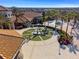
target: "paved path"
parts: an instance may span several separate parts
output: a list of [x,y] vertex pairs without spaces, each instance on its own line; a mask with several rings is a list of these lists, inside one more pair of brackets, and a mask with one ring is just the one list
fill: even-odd
[[78,59],[79,58],[79,54],[77,51],[77,54],[76,54],[69,52],[69,48],[64,49],[66,50],[60,49],[61,56],[60,54],[59,56],[59,45],[57,41],[57,36],[53,36],[51,39],[44,41],[39,42],[41,41],[36,42],[34,41],[29,41],[29,42],[24,44],[22,47],[22,51],[24,58],[25,59]]
[[23,32],[30,29],[31,28],[23,28],[25,29],[15,30],[15,31],[19,33],[21,36]]
[[[77,54],[74,54],[72,51],[72,54],[67,46],[65,50],[61,49],[60,50],[60,52],[59,50],[59,45],[57,41],[57,36],[56,35],[52,35],[52,38],[48,39],[49,40],[35,41],[29,41],[29,42],[24,44],[21,49],[23,55],[23,59],[78,59],[79,57],[79,52],[76,51]],[[74,37],[75,40],[74,41],[75,45],[76,43],[78,47],[79,46],[79,42],[78,39],[77,39]],[[27,30],[29,29],[25,29],[21,30],[17,31],[19,30],[16,31],[22,35],[22,32],[26,30]],[[66,27],[66,23],[64,26],[63,24],[63,29],[65,32]],[[71,28],[69,25],[68,33],[70,33],[70,29],[71,31],[70,27]],[[60,55],[59,56],[59,52],[62,54]]]

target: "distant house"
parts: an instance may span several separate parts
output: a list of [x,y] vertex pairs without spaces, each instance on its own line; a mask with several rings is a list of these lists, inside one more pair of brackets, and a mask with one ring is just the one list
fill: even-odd
[[[34,12],[30,11],[29,12],[25,11],[24,14],[25,15],[21,15],[23,16],[19,17],[17,21],[18,23],[16,26],[20,28],[24,26],[25,27],[30,27],[32,23],[32,22],[34,19],[35,18],[42,15],[41,14],[41,13]],[[15,21],[16,19],[16,17],[13,17],[12,20]],[[36,22],[38,19],[35,19]]]
[[30,11],[29,12],[25,12],[24,16],[29,20],[32,24],[41,23],[41,15],[43,14],[39,13]]
[[[25,12],[22,13],[24,14],[18,17],[17,18],[17,22],[16,20],[16,16],[14,14],[13,16],[12,9],[1,6],[0,7],[0,12],[4,17],[4,21],[9,20],[14,24],[11,26],[15,26],[15,28],[19,29],[25,27],[30,27],[32,22],[34,21],[34,22],[38,21],[38,17],[42,15],[43,14],[39,13],[31,11],[26,11],[25,9]],[[5,24],[5,26],[3,25],[5,28],[6,26]]]
[[6,18],[11,18],[12,14],[12,11],[9,9],[5,7],[1,6],[0,7],[0,13]]

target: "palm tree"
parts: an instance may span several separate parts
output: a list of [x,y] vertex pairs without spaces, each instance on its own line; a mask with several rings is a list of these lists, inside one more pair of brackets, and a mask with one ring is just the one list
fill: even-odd
[[60,15],[59,10],[57,10],[53,9],[52,12],[52,18],[53,16],[56,21],[55,24],[55,31],[57,26],[56,24],[58,19],[59,19]]
[[77,13],[73,11],[72,13],[71,11],[71,18],[74,22],[74,23],[71,29],[71,33],[72,35],[72,31],[76,23],[76,19]]
[[66,19],[65,20],[66,16],[65,18],[66,11],[60,11],[60,17],[62,22],[61,26],[60,30],[61,29],[62,32],[63,24],[63,23]]
[[49,21],[52,17],[51,12],[51,10],[49,10],[46,12],[46,16],[48,21],[48,27],[49,25]]
[[76,13],[76,15],[75,20],[77,21],[74,22],[74,26],[75,26],[75,22],[78,22],[76,24],[77,29],[78,28],[79,22],[79,13]]
[[3,29],[3,25],[4,19],[3,21],[4,15],[0,14],[0,25],[1,29]]
[[23,15],[22,11],[18,10],[17,8],[13,7],[12,10],[13,15],[16,17],[15,21],[13,23],[13,27],[15,30],[15,26],[18,22],[18,20],[23,20],[19,18],[19,17],[23,18],[21,16]]
[[[44,23],[45,19],[45,15],[46,15],[44,11],[43,11],[42,15],[43,21]],[[47,30],[46,24],[45,26],[44,24],[45,27],[43,28],[45,28],[44,35]]]
[[45,12],[43,10],[42,14],[43,22],[45,21]]
[[[15,26],[18,22],[19,20],[23,22],[21,23],[26,26],[26,25],[29,26],[27,25],[29,22],[32,23],[25,17],[24,16],[24,12],[23,12],[20,10],[14,7],[12,11],[13,14],[16,18],[13,24],[14,24],[13,27],[15,27]],[[24,20],[25,20],[25,21],[24,22]]]
[[15,29],[15,25],[13,21],[12,24],[12,28]]
[[68,30],[70,19],[68,17],[67,22],[66,32],[67,34]]
[[[62,19],[64,19],[62,20],[63,23],[63,20],[67,21],[66,34],[68,32],[69,22],[70,22],[70,20],[75,20],[75,16],[77,15],[74,12],[67,12],[64,14],[64,16],[62,16]],[[74,25],[73,26],[71,30],[71,33],[72,33],[72,29],[73,29]],[[61,29],[62,29],[62,26]],[[75,24],[75,23],[74,24]]]
[[69,23],[72,18],[72,13],[70,12],[68,13],[66,13],[67,25],[66,30],[66,34],[68,31]]
[[3,23],[10,29],[12,28],[12,22],[9,20]]
[[51,14],[51,10],[48,10],[46,13],[47,18],[48,17],[49,17],[53,16]]
[[17,8],[13,7],[12,8],[12,13],[14,17],[15,15],[16,19],[13,23],[13,29],[15,29],[15,23],[16,23],[18,19],[17,18]]

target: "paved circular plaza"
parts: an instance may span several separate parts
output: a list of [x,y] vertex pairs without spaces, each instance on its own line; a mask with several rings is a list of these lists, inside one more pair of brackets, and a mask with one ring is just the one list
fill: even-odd
[[[76,53],[72,52],[70,48],[68,47],[65,48],[67,49],[63,49],[59,48],[59,44],[57,40],[57,35],[52,35],[52,37],[51,38],[47,40],[37,41],[31,41],[27,42],[26,40],[26,43],[22,46],[21,51],[23,55],[23,59],[78,59],[79,57],[79,51],[75,50]],[[74,37],[74,44],[75,44],[77,49],[79,49],[79,37],[78,39],[75,35]],[[16,30],[18,33],[22,35],[22,33],[26,30],[30,29],[29,27],[28,29],[24,29],[17,31],[19,30]],[[69,26],[68,32],[70,35],[71,26]],[[63,25],[63,29],[65,32],[66,25]],[[73,33],[75,34],[74,30]],[[78,33],[78,32],[77,31],[77,33]]]

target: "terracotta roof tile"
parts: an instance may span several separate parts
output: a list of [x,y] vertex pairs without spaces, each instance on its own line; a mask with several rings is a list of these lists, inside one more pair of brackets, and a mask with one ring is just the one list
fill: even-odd
[[10,35],[20,37],[22,36],[19,34],[14,30],[10,30],[6,29],[7,30],[3,29],[0,29],[0,34]]
[[[25,12],[24,15],[23,15],[25,18],[21,17],[21,18],[23,21],[28,21],[26,19],[28,19],[29,21],[32,21],[34,17],[41,16],[41,13],[31,12],[30,10],[29,12]],[[12,16],[11,19],[12,21],[15,21],[16,18],[15,16]],[[18,20],[18,22],[22,22],[21,20]],[[25,19],[25,18],[27,18]]]
[[1,54],[7,59],[12,59],[13,56],[17,50],[21,45],[23,40],[22,39],[22,38],[10,36],[4,35],[0,35],[0,54]]
[[28,12],[25,12],[24,16],[30,21],[31,21],[34,17],[41,16],[41,13],[31,12],[32,11]]
[[2,55],[7,59],[12,59],[12,58],[18,49],[21,45],[23,40],[16,31],[12,30],[0,30],[0,54]]

